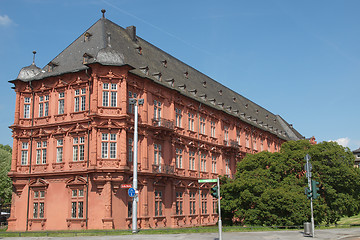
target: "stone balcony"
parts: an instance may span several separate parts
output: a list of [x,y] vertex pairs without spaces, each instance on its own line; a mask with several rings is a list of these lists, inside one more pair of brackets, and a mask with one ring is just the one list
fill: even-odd
[[159,165],[153,165],[152,170],[153,173],[171,174],[174,174],[174,166],[163,164]]
[[172,120],[170,120],[162,118],[157,118],[155,119],[156,118],[152,119],[152,124],[155,128],[156,127],[172,130],[174,129],[174,121]]

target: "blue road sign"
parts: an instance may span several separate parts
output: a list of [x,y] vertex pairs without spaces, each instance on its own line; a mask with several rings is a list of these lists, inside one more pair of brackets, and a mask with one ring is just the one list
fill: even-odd
[[129,188],[128,190],[128,194],[130,197],[134,197],[135,195],[135,189],[133,188]]

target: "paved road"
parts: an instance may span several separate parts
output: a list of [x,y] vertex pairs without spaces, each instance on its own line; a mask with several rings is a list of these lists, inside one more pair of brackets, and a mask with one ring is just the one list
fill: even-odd
[[[223,240],[309,240],[313,239],[320,240],[360,240],[360,228],[351,228],[347,229],[338,229],[316,230],[314,238],[304,236],[302,231],[280,231],[258,232],[227,232],[223,233]],[[96,236],[74,237],[29,237],[23,238],[19,237],[3,238],[0,237],[1,240],[68,240],[154,240],[186,240],[190,239],[201,240],[218,240],[218,233],[193,233],[191,234],[148,235],[143,235],[137,234],[133,235],[111,236]]]

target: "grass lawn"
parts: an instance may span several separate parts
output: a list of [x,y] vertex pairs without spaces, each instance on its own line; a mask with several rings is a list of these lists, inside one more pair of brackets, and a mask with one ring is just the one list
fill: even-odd
[[337,223],[340,224],[360,224],[360,214],[358,215],[356,215],[351,217],[347,217],[341,218],[339,222]]

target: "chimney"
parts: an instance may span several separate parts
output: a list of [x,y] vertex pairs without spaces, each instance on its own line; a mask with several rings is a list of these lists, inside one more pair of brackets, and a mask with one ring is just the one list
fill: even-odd
[[130,37],[132,41],[136,41],[136,27],[134,26],[130,26],[126,28],[126,31],[127,33]]

